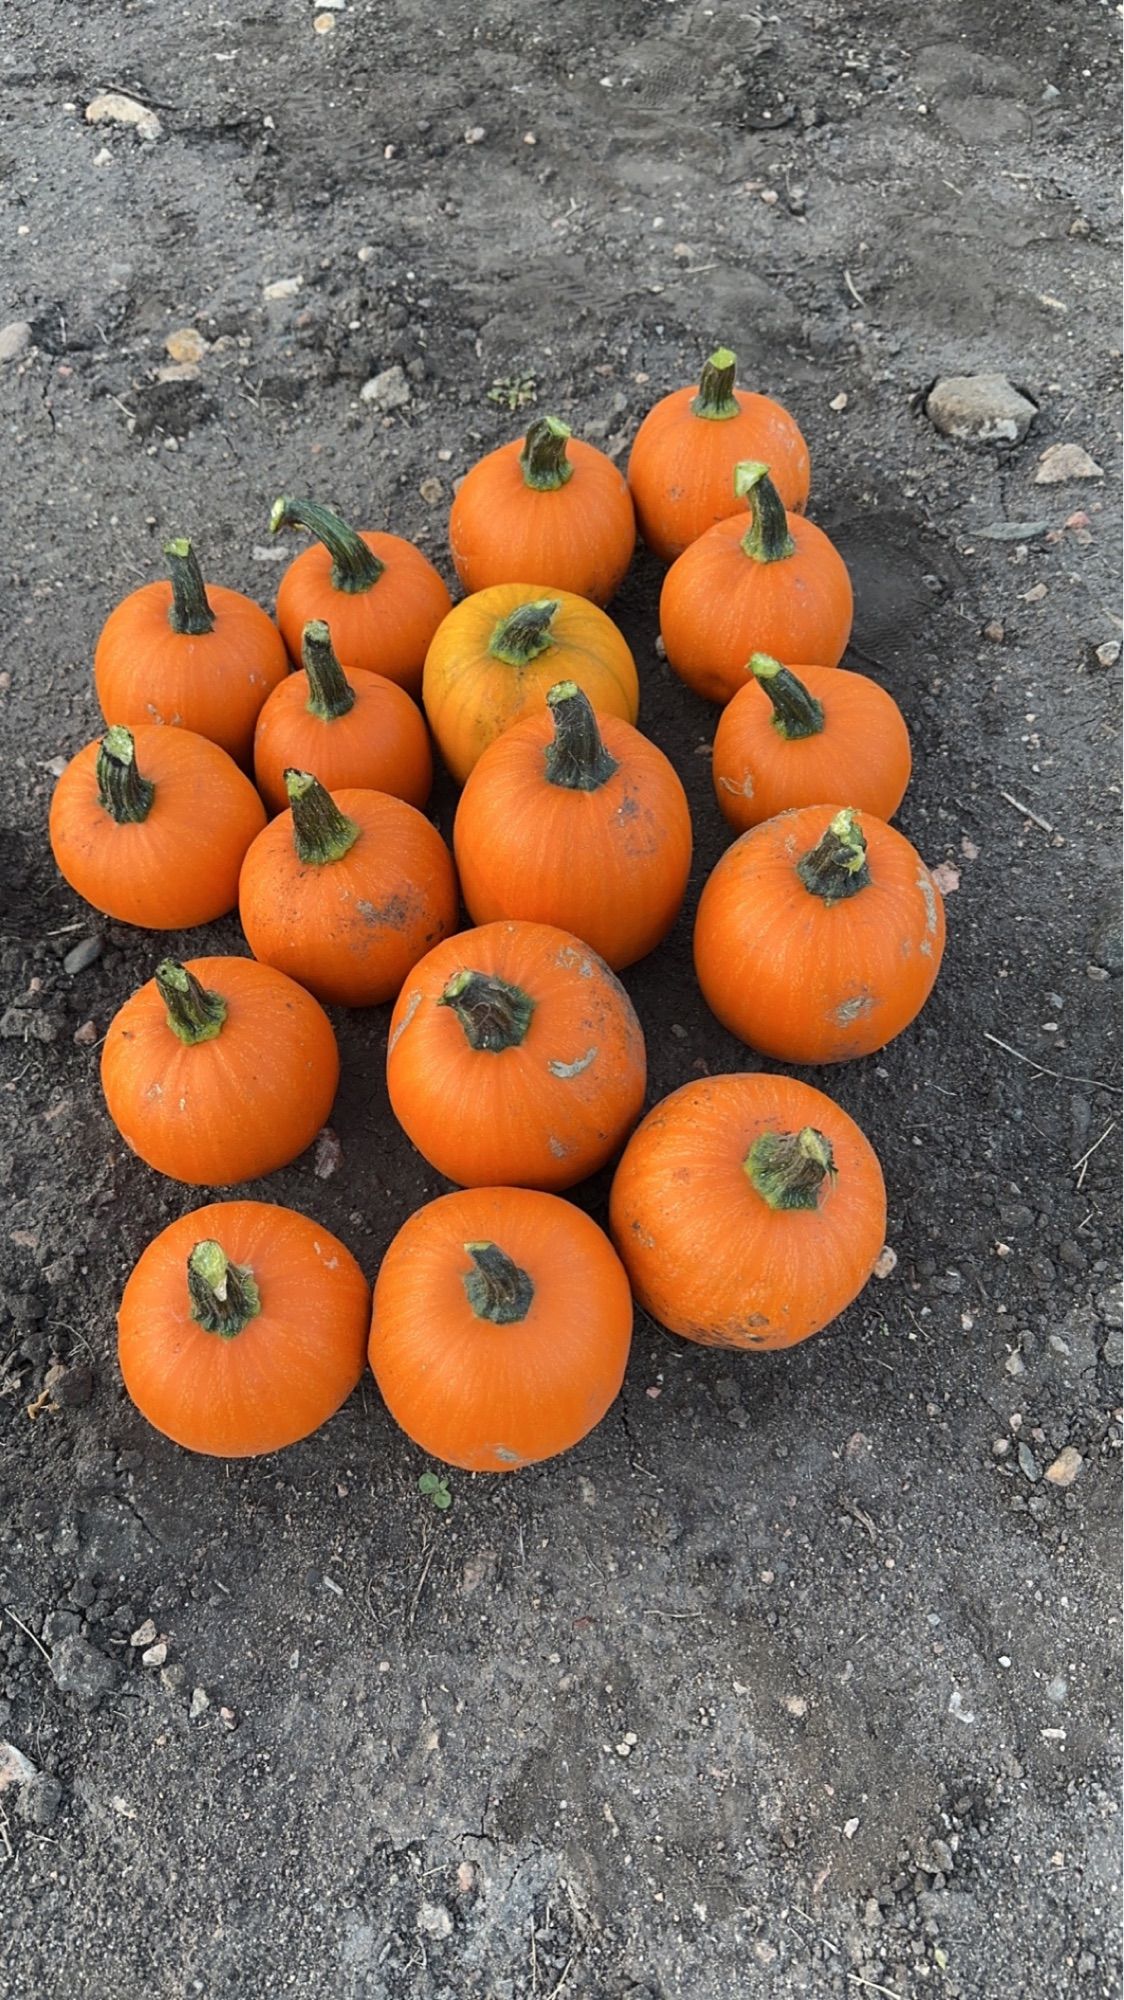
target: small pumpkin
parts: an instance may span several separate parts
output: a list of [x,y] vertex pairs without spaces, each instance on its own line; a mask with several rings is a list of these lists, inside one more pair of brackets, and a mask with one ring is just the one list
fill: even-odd
[[458,905],[452,856],[435,828],[417,809],[380,792],[347,788],[330,795],[312,773],[290,770],[284,775],[291,808],[269,823],[247,853],[238,890],[242,926],[254,956],[290,975],[321,1000],[349,1006],[371,1006],[394,998],[415,961],[455,927]]
[[339,1077],[339,1057],[333,1029],[318,1002],[292,979],[254,959],[207,956],[189,961],[164,960],[148,983],[130,997],[112,1020],[102,1050],[101,1081],[109,1116],[128,1145],[150,1167],[188,1185],[226,1186],[265,1175],[291,1162],[309,1146],[330,1115]]
[[782,1061],[801,1064],[836,1063],[880,1049],[914,1020],[932,989],[944,950],[945,922],[942,899],[932,876],[906,837],[874,816],[824,804],[783,814],[742,835],[721,857],[703,890],[697,913],[694,943],[695,968],[705,1000],[724,1026],[756,1050]]
[[852,1301],[868,1280],[885,1239],[886,1198],[879,1160],[858,1125],[830,1098],[797,1079],[772,1075],[719,1075],[687,1083],[652,1109],[633,1135],[617,1169],[610,1197],[610,1228],[640,1306],[672,1332],[705,1346],[758,1351],[789,1347],[820,1330]]
[[312,501],[282,496],[273,506],[270,525],[274,534],[286,527],[304,527],[317,539],[285,569],[277,593],[276,618],[293,663],[300,663],[303,632],[310,620],[327,622],[337,654],[345,669],[375,673],[402,686],[414,697],[419,693],[427,646],[452,605],[448,589],[432,564],[409,541],[387,532],[354,530],[329,508]]
[[499,584],[529,583],[574,593],[603,606],[615,593],[631,561],[637,532],[628,485],[614,462],[593,446],[573,438],[567,424],[547,415],[532,422],[525,436],[488,454],[468,471],[455,496],[450,513],[449,530],[453,561],[464,590],[475,593]]
[[283,776],[287,767],[312,770],[329,792],[348,786],[383,791],[422,808],[432,790],[433,766],[427,728],[417,707],[402,687],[380,675],[352,668],[346,675],[335,654],[327,625],[318,619],[307,623],[302,639],[303,674],[291,676],[274,691],[259,715],[254,742],[255,779],[270,812],[282,811],[289,804]]
[[61,774],[50,802],[49,837],[56,863],[69,885],[93,907],[116,920],[155,930],[182,930],[214,920],[236,906],[240,868],[251,843],[265,825],[265,811],[253,786],[223,749],[196,733],[151,723],[114,727],[78,752]]
[[387,1085],[392,1110],[413,1144],[440,1173],[463,1185],[523,1185],[558,1191],[588,1177],[610,1160],[641,1113],[646,1081],[645,1041],[632,1003],[610,969],[574,935],[539,923],[497,922],[451,937],[424,956],[405,981],[392,1014],[387,1054]]
[[633,1313],[626,1273],[606,1236],[582,1211],[553,1195],[524,1189],[488,1187],[445,1195],[412,1214],[387,1249],[375,1285],[369,1346],[370,1365],[392,1418],[428,1455],[471,1472],[507,1472],[548,1459],[574,1446],[598,1424],[618,1395],[629,1355]]
[[462,600],[442,623],[426,656],[422,701],[442,757],[454,778],[463,783],[485,749],[505,730],[527,715],[544,711],[548,689],[562,678],[581,686],[598,714],[616,715],[634,724],[639,706],[639,682],[633,656],[622,634],[606,614],[580,595],[530,584],[500,584]]
[[259,605],[240,592],[205,582],[191,541],[179,538],[164,546],[170,577],[135,589],[112,610],[97,640],[94,663],[96,692],[103,717],[109,725],[167,724],[206,736],[242,764],[249,765],[256,719],[267,696],[289,673],[288,657],[278,628]]
[[659,559],[669,564],[714,524],[741,509],[733,484],[734,469],[740,461],[765,461],[785,508],[803,514],[810,490],[809,450],[796,422],[784,406],[764,395],[735,388],[737,357],[731,350],[719,347],[704,364],[699,385],[682,388],[659,400],[640,424],[628,462],[627,475],[641,537]]
[[664,753],[629,724],[615,716],[597,718],[585,693],[572,681],[561,681],[546,692],[547,712],[526,717],[495,740],[470,774],[458,806],[454,828],[454,848],[465,904],[477,924],[512,917],[556,925],[578,935],[617,971],[652,951],[671,928],[685,895],[692,854],[691,817],[682,784]]
[[840,668],[807,666],[791,669],[758,652],[748,662],[746,682],[721,713],[713,742],[712,775],[718,805],[729,824],[741,832],[782,812],[819,803],[824,797],[845,796],[858,808],[889,821],[902,803],[912,769],[909,733],[897,704],[886,690],[866,676]]
[[118,1356],[127,1393],[146,1420],[175,1443],[195,1452],[234,1458],[273,1452],[311,1434],[342,1405],[362,1375],[370,1290],[356,1261],[341,1242],[311,1219],[282,1206],[238,1200],[202,1207],[168,1225],[143,1251],[126,1284],[118,1316]]
[[763,462],[740,463],[734,479],[738,496],[751,499],[752,517],[747,529],[740,515],[722,520],[690,545],[668,570],[660,596],[660,627],[669,665],[690,688],[706,698],[724,703],[743,686],[745,659],[759,651],[786,663],[812,661],[834,668],[843,656],[851,630],[854,600],[846,565],[826,535],[814,523],[786,511]]

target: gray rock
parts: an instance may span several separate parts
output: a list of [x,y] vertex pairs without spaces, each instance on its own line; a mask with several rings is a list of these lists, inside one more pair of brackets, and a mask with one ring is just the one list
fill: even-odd
[[1098,481],[1104,478],[1103,468],[1078,444],[1071,442],[1061,442],[1051,445],[1042,455],[1033,479],[1035,484],[1045,485],[1065,483],[1072,481]]
[[63,958],[63,969],[69,975],[78,974],[94,963],[101,955],[103,947],[103,940],[97,936],[87,936],[78,941]]
[[369,379],[360,389],[360,399],[384,410],[391,410],[409,404],[411,392],[405,372],[400,365],[395,364]]
[[112,123],[132,127],[143,140],[154,141],[161,135],[161,122],[156,112],[122,92],[108,92],[95,97],[86,105],[85,118],[90,123]]
[[1029,1446],[1024,1442],[1020,1442],[1017,1451],[1017,1456],[1020,1469],[1027,1480],[1032,1483],[1036,1483],[1041,1476],[1040,1470],[1034,1455]]
[[934,426],[945,435],[958,441],[978,444],[1017,443],[1024,438],[1037,412],[1035,405],[1015,389],[1005,376],[994,374],[944,378],[935,385],[927,399],[926,412]]
[[29,1825],[40,1827],[51,1825],[57,1816],[63,1800],[63,1787],[58,1779],[46,1773],[38,1773],[21,1790],[18,1802],[18,1812],[21,1819]]
[[85,1363],[79,1363],[63,1370],[53,1386],[52,1395],[56,1404],[63,1408],[82,1408],[89,1403],[93,1394],[94,1380],[92,1369]]
[[57,1686],[64,1692],[73,1694],[86,1705],[95,1706],[117,1686],[118,1668],[113,1661],[82,1637],[72,1636],[62,1639],[53,1649],[51,1657],[51,1672]]
[[[1119,914],[1113,910],[1100,924],[1093,944],[1092,961],[1111,975],[1120,976],[1124,965],[1124,932]],[[4,1031],[0,1022],[0,1032]]]
[[32,329],[29,321],[15,320],[0,328],[0,364],[21,358],[27,351],[31,343]]

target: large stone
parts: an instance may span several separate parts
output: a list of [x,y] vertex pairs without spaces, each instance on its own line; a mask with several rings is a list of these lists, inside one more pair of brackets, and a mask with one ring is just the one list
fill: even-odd
[[954,440],[976,444],[1017,443],[1024,438],[1037,412],[1035,404],[1018,392],[1004,375],[993,374],[945,378],[935,385],[927,399],[926,412],[937,429]]

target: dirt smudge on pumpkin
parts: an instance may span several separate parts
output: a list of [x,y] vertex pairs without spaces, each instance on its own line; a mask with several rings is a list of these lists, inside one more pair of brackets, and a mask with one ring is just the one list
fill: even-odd
[[598,1048],[595,1044],[587,1050],[584,1055],[569,1063],[554,1059],[549,1060],[547,1066],[552,1075],[563,1080],[572,1079],[584,1073],[596,1058],[598,1053]]
[[355,906],[356,911],[366,925],[373,929],[377,928],[402,929],[412,909],[412,899],[400,894],[390,896],[382,906],[377,906],[363,898],[356,899]]
[[839,1004],[833,1011],[833,1018],[840,1026],[848,1026],[870,1014],[873,1010],[875,1003],[874,996],[866,989]]
[[726,775],[720,775],[718,781],[722,790],[734,796],[743,797],[748,800],[753,798],[755,786],[751,772],[746,772],[739,784]]

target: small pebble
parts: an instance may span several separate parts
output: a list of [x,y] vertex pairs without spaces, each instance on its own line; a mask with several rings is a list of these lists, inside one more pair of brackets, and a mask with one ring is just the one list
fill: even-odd
[[195,1720],[207,1710],[210,1706],[209,1696],[202,1687],[195,1687],[192,1692],[189,1710],[190,1719]]
[[21,1819],[30,1826],[43,1827],[51,1825],[57,1817],[63,1798],[63,1788],[59,1780],[47,1773],[37,1773],[21,1790],[18,1802],[18,1812]]
[[147,1647],[142,1654],[142,1665],[148,1669],[162,1667],[167,1659],[168,1647],[166,1642],[161,1640],[154,1644]]
[[1078,480],[1098,481],[1104,478],[1103,468],[1078,444],[1071,442],[1060,442],[1052,445],[1042,454],[1034,475],[1034,483],[1039,485],[1058,484]]
[[444,489],[440,480],[435,477],[428,477],[421,481],[419,488],[420,497],[429,505],[434,506],[439,505],[443,497]]
[[474,146],[483,142],[486,137],[486,129],[480,126],[473,126],[464,131],[464,141],[466,145]]
[[92,935],[81,939],[68,951],[63,960],[63,971],[72,976],[79,974],[99,959],[103,950],[103,941],[100,936]]
[[155,1642],[157,1635],[157,1629],[154,1621],[150,1616],[130,1635],[130,1646],[137,1649],[146,1648]]
[[263,297],[268,301],[286,300],[297,295],[302,287],[302,279],[299,275],[273,281],[263,287]]
[[132,127],[143,140],[154,141],[160,136],[162,129],[160,119],[154,111],[124,93],[111,92],[98,95],[87,104],[85,115],[86,121],[94,124],[108,122]]
[[1002,643],[1005,639],[1005,627],[1001,621],[994,619],[987,622],[983,629],[983,636],[994,643]]
[[1059,1488],[1068,1488],[1073,1484],[1082,1469],[1084,1462],[1079,1452],[1073,1446],[1066,1446],[1046,1470],[1045,1479]]
[[0,364],[21,358],[27,351],[31,344],[32,330],[31,324],[24,320],[14,320],[0,328]]
[[208,343],[196,327],[186,326],[175,330],[166,337],[164,347],[173,363],[182,364],[198,364],[208,350]]
[[384,410],[392,410],[409,404],[411,391],[405,372],[401,365],[395,364],[366,381],[359,390],[360,400]]
[[849,398],[847,392],[841,391],[830,401],[829,406],[833,411],[841,412],[848,407]]
[[884,1279],[890,1276],[896,1268],[898,1263],[898,1257],[896,1252],[890,1245],[885,1245],[879,1253],[873,1268],[873,1275],[879,1279]]
[[321,12],[314,17],[313,26],[314,32],[321,36],[333,31],[336,25],[333,12]]
[[1017,1453],[1018,1464],[1025,1478],[1031,1483],[1035,1483],[1040,1479],[1041,1475],[1039,1467],[1033,1453],[1028,1445],[1023,1441],[1018,1444]]

